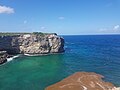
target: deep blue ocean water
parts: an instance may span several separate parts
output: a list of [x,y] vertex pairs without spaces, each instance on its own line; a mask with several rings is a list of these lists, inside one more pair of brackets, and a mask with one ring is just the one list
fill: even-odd
[[72,74],[76,72],[84,71],[89,72],[95,72],[104,76],[105,76],[104,80],[107,81],[111,82],[117,86],[120,86],[120,35],[78,35],[74,36],[70,35],[72,36],[63,36],[65,40],[65,53],[60,54],[56,54],[44,56],[35,56],[31,57],[27,56],[21,56],[17,58],[12,61],[0,66],[0,90],[44,90],[44,88],[59,81]]

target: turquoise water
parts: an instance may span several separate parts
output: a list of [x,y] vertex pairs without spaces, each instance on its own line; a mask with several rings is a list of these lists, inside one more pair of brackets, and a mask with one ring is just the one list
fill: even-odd
[[66,52],[62,54],[56,54],[44,56],[32,56],[34,57],[26,56],[21,56],[17,58],[12,61],[0,66],[0,90],[44,90],[44,88],[59,81],[68,76],[76,72],[80,71],[95,72],[101,74],[105,76],[105,81],[109,81],[113,83],[118,86],[120,86],[120,38],[119,34],[114,36],[110,35],[108,36],[64,36],[66,42],[65,44],[65,48]]
[[[65,69],[60,67],[64,67],[63,64],[62,59],[62,55],[58,54],[60,55],[55,54],[57,55],[40,56],[32,57],[22,56],[0,67],[0,90],[44,90],[44,86],[45,87],[50,84],[54,83],[62,79],[63,76],[61,72]],[[59,77],[60,75],[62,76],[62,77],[61,77]]]

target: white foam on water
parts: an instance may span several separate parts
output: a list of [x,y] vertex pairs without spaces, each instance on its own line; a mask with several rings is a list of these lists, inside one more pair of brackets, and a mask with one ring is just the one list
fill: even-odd
[[9,58],[7,58],[7,62],[9,62],[16,58],[20,56],[21,55],[17,55]]
[[35,55],[27,54],[23,54],[26,56],[37,56],[39,55]]
[[26,56],[43,56],[48,55],[50,54],[23,54]]

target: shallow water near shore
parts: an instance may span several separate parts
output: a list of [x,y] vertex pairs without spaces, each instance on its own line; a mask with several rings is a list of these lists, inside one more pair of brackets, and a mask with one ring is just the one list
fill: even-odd
[[104,76],[105,76],[104,80],[107,81],[111,82],[117,86],[120,86],[120,35],[84,35],[82,36],[63,36],[65,40],[65,46],[66,52],[62,54],[57,54],[41,56],[25,56],[23,55],[1,66],[0,67],[0,90],[44,90],[44,88],[59,81],[68,76],[76,72],[82,71],[91,72],[95,72]]

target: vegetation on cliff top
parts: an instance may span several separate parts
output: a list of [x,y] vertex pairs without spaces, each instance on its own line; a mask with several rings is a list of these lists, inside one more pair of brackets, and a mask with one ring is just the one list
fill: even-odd
[[12,36],[17,35],[30,34],[41,35],[42,36],[52,34],[58,35],[55,33],[48,33],[36,32],[30,32],[32,33],[24,32],[0,32],[0,36]]

